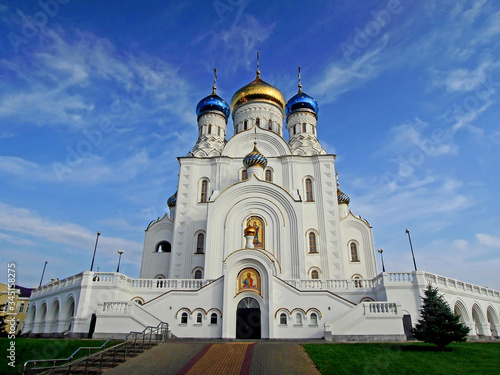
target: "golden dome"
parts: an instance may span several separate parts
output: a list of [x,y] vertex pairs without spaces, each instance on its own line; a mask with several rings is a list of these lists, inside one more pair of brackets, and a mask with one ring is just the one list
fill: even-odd
[[233,96],[230,103],[231,111],[234,111],[234,108],[242,104],[252,100],[264,100],[278,105],[283,110],[286,104],[286,100],[281,91],[264,81],[260,77],[260,73],[258,70],[256,79],[238,90],[236,92]]
[[255,236],[256,232],[256,230],[252,225],[251,227],[250,225],[246,227],[244,231],[244,235],[247,236],[245,235],[250,235]]

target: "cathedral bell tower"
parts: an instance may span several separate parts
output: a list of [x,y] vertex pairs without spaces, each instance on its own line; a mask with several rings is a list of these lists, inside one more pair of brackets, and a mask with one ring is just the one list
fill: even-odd
[[198,117],[198,139],[191,153],[192,156],[199,157],[204,157],[219,156],[225,144],[226,125],[230,112],[228,104],[216,94],[216,81],[217,77],[216,70],[214,67],[214,82],[212,94],[202,99],[198,104],[196,108],[196,112]]
[[300,66],[298,72],[299,83],[298,87],[299,89],[298,93],[291,98],[287,103],[285,111],[286,113],[286,124],[289,135],[289,143],[293,154],[307,155],[327,154],[318,141],[316,129],[319,107],[315,99],[303,92],[302,88],[300,72]]

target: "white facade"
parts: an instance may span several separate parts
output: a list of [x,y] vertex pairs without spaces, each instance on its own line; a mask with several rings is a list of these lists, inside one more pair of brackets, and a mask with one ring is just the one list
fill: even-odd
[[[119,336],[163,321],[168,323],[172,334],[181,337],[244,338],[325,338],[329,340],[406,340],[403,320],[417,323],[420,297],[427,283],[437,285],[455,311],[471,329],[472,337],[496,337],[500,329],[500,292],[424,272],[378,274],[372,228],[367,221],[348,210],[349,198],[339,190],[336,179],[335,156],[326,153],[317,138],[318,113],[317,102],[301,91],[286,103],[281,92],[261,80],[258,72],[257,79],[234,94],[231,106],[235,135],[225,140],[229,106],[213,92],[198,105],[198,139],[188,156],[178,158],[180,166],[177,193],[169,199],[170,214],[150,224],[146,231],[139,279],[132,279],[122,274],[87,272],[41,287],[33,292],[23,332],[38,335],[70,334],[76,336],[87,336],[90,330],[95,337]],[[283,137],[284,123],[289,134],[288,141]]]

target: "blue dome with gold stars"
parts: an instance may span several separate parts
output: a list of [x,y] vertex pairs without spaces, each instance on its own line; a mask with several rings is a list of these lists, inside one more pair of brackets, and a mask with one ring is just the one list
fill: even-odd
[[217,95],[216,96],[215,91],[212,94],[202,99],[198,104],[196,108],[196,112],[197,116],[199,116],[204,113],[213,111],[217,111],[222,112],[226,119],[228,118],[230,113],[230,109],[227,103]]
[[299,92],[290,99],[287,103],[285,110],[286,116],[288,116],[294,112],[302,110],[309,111],[314,113],[316,117],[318,116],[319,108],[318,104],[315,99],[310,96],[299,90]]
[[167,203],[168,207],[171,208],[175,207],[176,205],[177,195],[177,191],[175,194],[168,198]]
[[244,157],[243,163],[246,168],[253,166],[259,166],[263,168],[267,167],[267,158],[258,151],[256,141],[254,144],[254,149],[249,154]]

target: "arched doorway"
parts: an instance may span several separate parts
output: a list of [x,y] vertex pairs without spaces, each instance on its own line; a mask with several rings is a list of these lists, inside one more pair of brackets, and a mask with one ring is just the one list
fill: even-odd
[[260,305],[256,299],[249,297],[244,297],[239,303],[237,307],[236,318],[236,339],[261,339],[261,316]]

